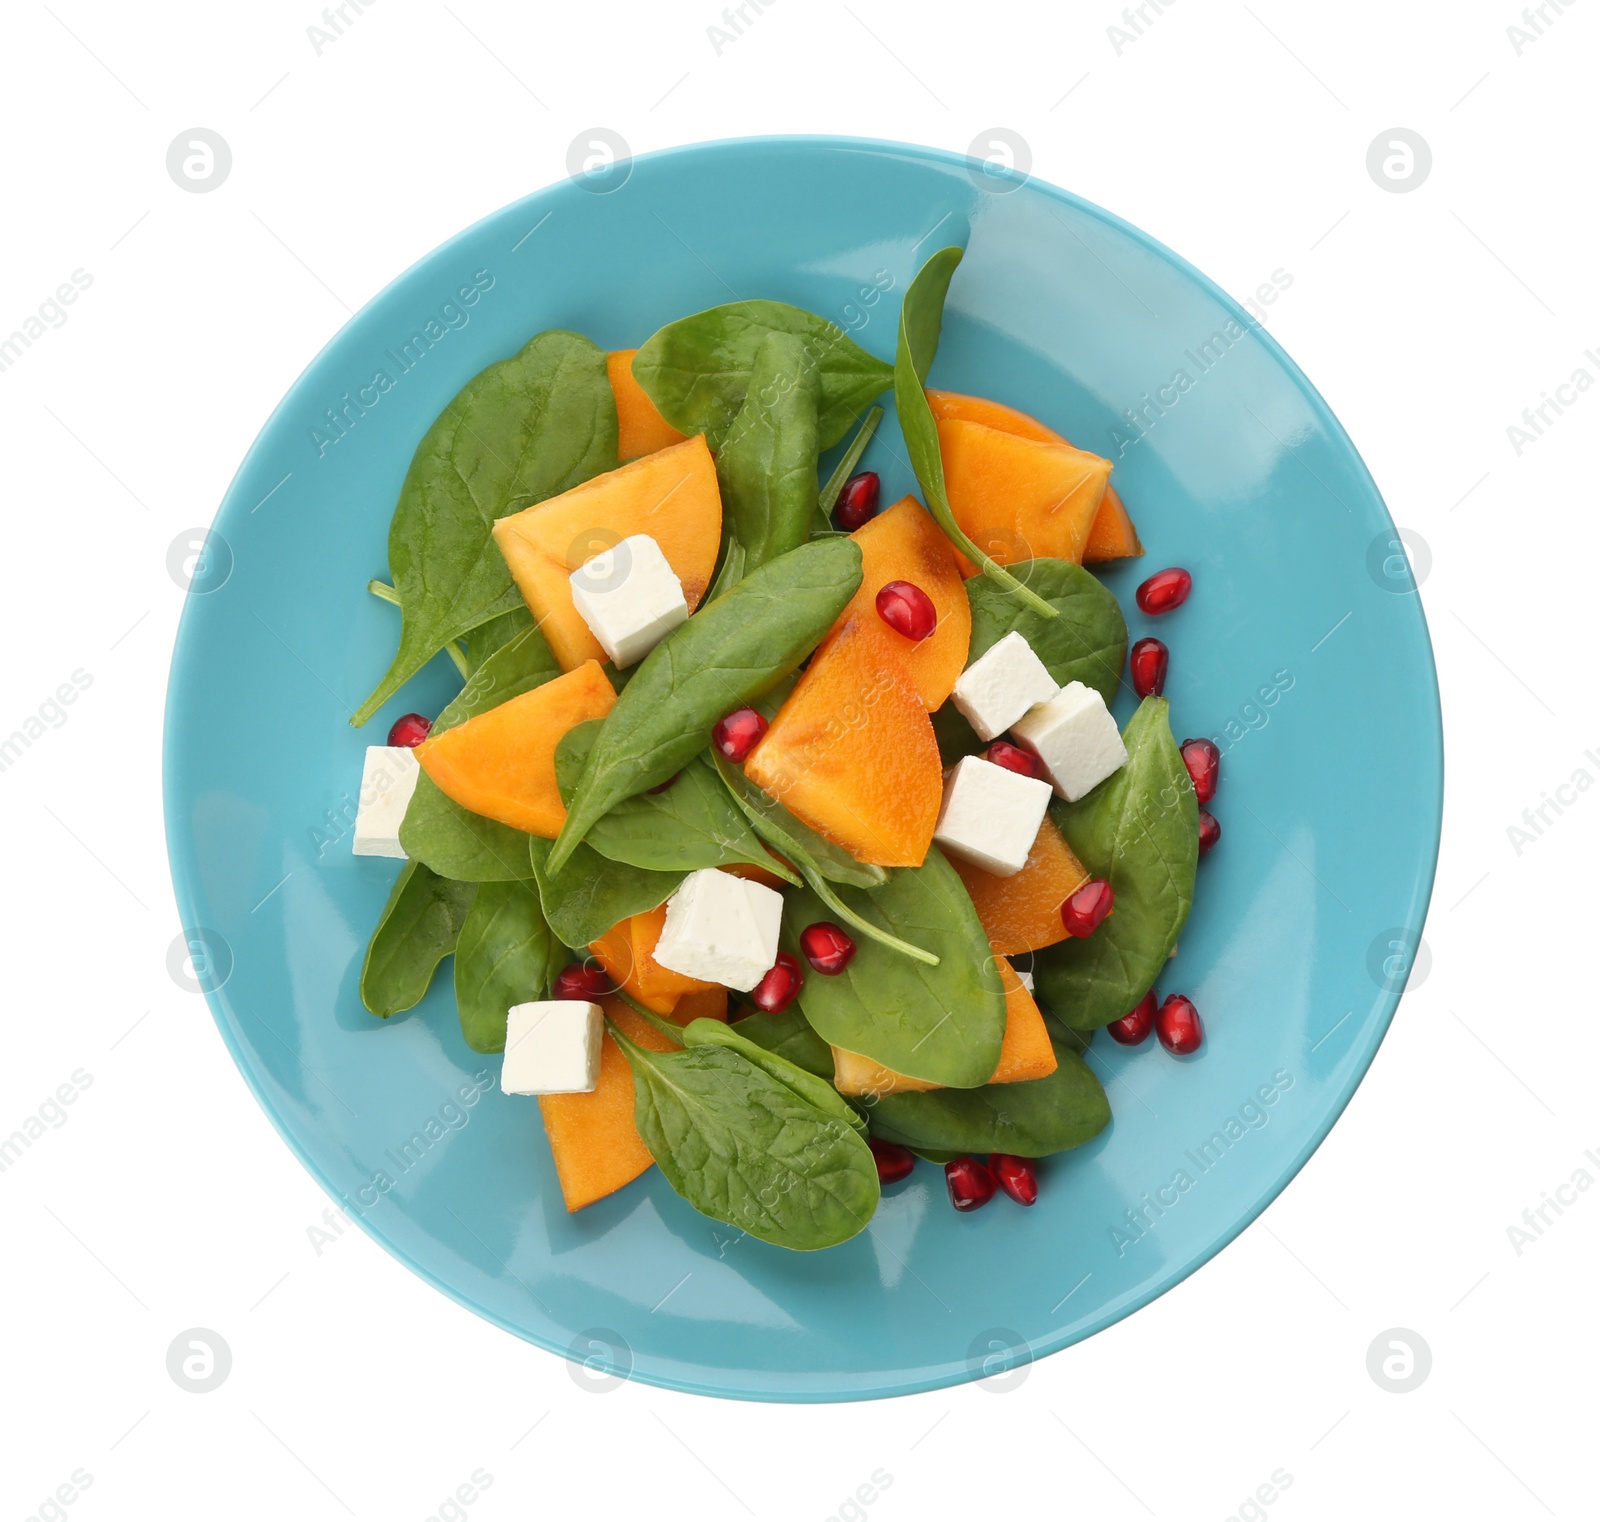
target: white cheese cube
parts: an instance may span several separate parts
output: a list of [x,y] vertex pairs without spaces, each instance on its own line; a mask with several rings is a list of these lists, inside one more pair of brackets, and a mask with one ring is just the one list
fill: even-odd
[[983,741],[991,741],[1013,725],[1038,703],[1048,702],[1060,689],[1025,637],[1014,629],[965,669],[956,682],[952,694],[954,703]]
[[933,838],[941,848],[997,876],[1012,876],[1025,866],[1050,801],[1051,787],[1041,780],[1021,775],[976,756],[964,757],[947,775],[943,802]]
[[779,893],[762,884],[742,879],[714,868],[692,871],[668,901],[665,922],[653,954],[659,965],[683,974],[745,992],[753,988],[776,962],[783,899]]
[[584,563],[569,576],[574,604],[616,668],[626,668],[643,658],[664,636],[688,618],[689,612],[680,581],[655,540],[647,535],[633,535]]
[[594,1092],[600,1069],[603,1017],[599,1004],[574,999],[522,1003],[509,1009],[501,1082],[505,1094],[530,1095]]
[[1100,693],[1079,682],[1071,682],[1050,701],[1034,709],[1011,727],[1014,739],[1040,759],[1057,793],[1069,801],[1076,801],[1124,765],[1128,758],[1119,730]]
[[371,746],[366,749],[352,846],[353,854],[404,859],[406,854],[399,842],[399,830],[416,785],[419,768],[414,749],[408,747]]

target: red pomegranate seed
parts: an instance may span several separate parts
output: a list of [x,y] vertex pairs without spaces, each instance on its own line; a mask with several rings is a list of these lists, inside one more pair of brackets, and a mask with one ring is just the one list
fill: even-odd
[[603,968],[574,963],[567,966],[558,974],[552,985],[551,996],[553,1000],[571,1000],[592,1002],[615,992],[615,985]]
[[1155,615],[1167,613],[1177,608],[1187,599],[1192,587],[1192,577],[1188,571],[1179,567],[1172,567],[1160,571],[1148,578],[1137,588],[1135,596],[1138,607],[1146,614]]
[[927,593],[913,583],[898,580],[885,583],[876,596],[876,608],[881,618],[896,632],[913,641],[921,641],[933,634],[938,622],[937,611]]
[[1031,1206],[1038,1199],[1038,1188],[1035,1164],[1032,1159],[1006,1154],[993,1154],[989,1159],[989,1167],[1000,1188],[1020,1205]]
[[750,998],[759,1009],[771,1013],[780,1013],[791,1004],[802,986],[803,976],[799,963],[792,955],[780,952],[774,964],[751,991]]
[[1199,853],[1203,858],[1219,841],[1222,835],[1220,824],[1211,812],[1203,807],[1199,811]]
[[718,721],[713,730],[713,744],[724,758],[735,763],[742,763],[765,733],[768,726],[765,718],[755,709],[747,707],[733,711]]
[[869,1137],[869,1146],[874,1156],[880,1181],[884,1185],[895,1183],[907,1177],[913,1170],[916,1157],[907,1147]]
[[861,527],[877,513],[880,494],[880,480],[877,472],[864,471],[850,477],[841,490],[835,506],[835,519],[838,527],[847,533],[852,533]]
[[1112,1039],[1120,1044],[1132,1046],[1142,1043],[1149,1035],[1156,1019],[1157,1009],[1157,997],[1153,987],[1132,1011],[1119,1019],[1109,1023],[1107,1030]]
[[670,789],[677,780],[680,773],[675,773],[665,781],[648,790],[650,795],[658,795],[663,793]]
[[827,976],[835,976],[843,972],[854,956],[857,948],[852,938],[834,922],[820,921],[807,926],[800,934],[800,945],[805,958],[816,971]]
[[413,748],[422,743],[428,736],[432,727],[432,720],[416,713],[408,713],[396,720],[390,729],[387,742],[390,746]]
[[987,750],[984,757],[991,763],[1018,774],[1034,778],[1043,778],[1043,765],[1035,755],[1007,742],[995,741]]
[[1111,885],[1105,880],[1092,878],[1072,894],[1061,906],[1060,912],[1063,924],[1071,936],[1082,938],[1090,935],[1113,909],[1114,895]]
[[1210,802],[1216,794],[1221,753],[1211,739],[1193,738],[1183,742],[1180,751],[1184,764],[1193,784],[1197,800],[1201,805]]
[[987,1166],[974,1158],[962,1157],[945,1164],[946,1183],[952,1205],[957,1211],[964,1212],[975,1210],[988,1203],[996,1191],[997,1181]]
[[1132,645],[1129,658],[1132,684],[1138,697],[1160,696],[1163,692],[1169,664],[1169,648],[1157,638],[1142,638]]
[[1200,1017],[1194,1005],[1186,996],[1170,995],[1162,1004],[1156,1016],[1155,1026],[1158,1039],[1167,1050],[1178,1055],[1186,1055],[1198,1049],[1203,1039],[1203,1029]]

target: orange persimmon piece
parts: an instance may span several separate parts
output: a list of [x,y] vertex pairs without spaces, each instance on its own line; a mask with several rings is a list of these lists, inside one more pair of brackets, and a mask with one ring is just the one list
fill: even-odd
[[946,488],[953,514],[964,532],[995,560],[1003,565],[1038,557],[1052,557],[1080,563],[1092,523],[1102,504],[1112,463],[1062,443],[1044,442],[960,419],[944,419],[938,425]]
[[617,698],[599,663],[591,660],[567,673],[423,741],[415,750],[422,771],[451,799],[472,812],[549,840],[558,835],[567,815],[557,787],[554,758],[559,739],[580,723],[608,715]]
[[957,552],[917,499],[908,495],[870,520],[851,536],[862,550],[862,584],[835,623],[836,630],[852,617],[877,618],[876,597],[886,583],[898,580],[908,581],[927,593],[939,617],[934,632],[924,640],[913,641],[884,625],[889,637],[930,712],[947,700],[966,663],[971,634],[971,613]]
[[950,860],[963,881],[994,949],[1002,955],[1017,955],[1042,949],[1068,938],[1060,913],[1061,904],[1090,877],[1065,841],[1054,821],[1045,817],[1023,869],[1008,877],[997,876],[951,855]]
[[616,403],[618,419],[618,458],[625,462],[683,442],[687,437],[667,423],[633,375],[631,365],[636,348],[607,353],[607,370]]
[[588,660],[604,661],[605,653],[573,603],[569,578],[572,571],[624,538],[641,534],[653,537],[680,581],[691,613],[705,592],[720,548],[722,511],[713,458],[702,434],[663,448],[495,523],[493,533],[513,578],[559,663],[568,671]]
[[[599,1079],[593,1092],[539,1096],[539,1105],[567,1210],[572,1213],[622,1188],[649,1168],[654,1160],[638,1133],[634,1121],[635,1091],[630,1064],[608,1032],[602,1037]],[[608,996],[599,1001],[607,1016],[636,1044],[657,1053],[673,1049],[673,1043],[618,998]]]
[[811,827],[867,863],[889,867],[921,865],[930,846],[942,796],[942,768],[929,714],[881,619],[874,613],[850,618],[825,641],[745,763],[745,775]]
[[[991,400],[954,393],[929,390],[927,395],[936,419],[957,419],[973,422],[1040,442],[1069,444],[1063,436],[1021,411]],[[1109,485],[1084,545],[1083,564],[1144,554],[1143,548],[1126,508],[1116,490]]]
[[[1007,1014],[1000,1057],[989,1083],[1025,1081],[1047,1076],[1057,1068],[1057,1060],[1040,1010],[1010,963],[998,955],[996,959],[1005,993]],[[834,1047],[834,1086],[843,1094],[880,1096],[888,1093],[929,1091],[942,1085],[899,1074],[865,1056]]]

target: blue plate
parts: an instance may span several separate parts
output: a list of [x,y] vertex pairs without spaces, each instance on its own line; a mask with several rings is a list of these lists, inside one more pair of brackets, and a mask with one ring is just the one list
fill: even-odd
[[[1184,261],[1136,229],[1058,189],[928,149],[845,138],[776,138],[675,149],[531,195],[455,237],[382,291],[317,357],[268,422],[226,495],[186,606],[173,663],[165,736],[166,819],[177,897],[218,1026],[258,1100],[305,1165],[379,1243],[462,1304],[531,1342],[666,1387],[749,1399],[830,1400],[893,1395],[949,1385],[1063,1348],[1138,1309],[1208,1260],[1274,1199],[1327,1133],[1370,1063],[1396,1006],[1429,900],[1440,830],[1443,741],[1427,628],[1394,525],[1352,444],[1304,375],[1239,306]],[[1135,635],[1156,631],[1173,649],[1168,691],[1178,736],[1212,735],[1222,749],[1221,843],[1201,867],[1196,906],[1163,989],[1187,992],[1205,1016],[1207,1043],[1191,1058],[1094,1042],[1115,1120],[1097,1141],[1042,1166],[1040,1202],[956,1215],[931,1164],[888,1190],[870,1231],[825,1254],[795,1254],[747,1240],[691,1211],[655,1172],[573,1218],[564,1211],[535,1104],[498,1093],[498,1064],[463,1045],[446,968],[420,1007],[385,1024],[364,1012],[356,990],[363,952],[397,865],[349,852],[363,752],[403,710],[437,711],[457,684],[441,656],[361,733],[346,720],[390,662],[399,620],[364,584],[386,573],[386,525],[416,441],[463,382],[546,327],[577,329],[608,348],[635,347],[665,321],[745,295],[783,299],[834,319],[877,355],[893,359],[899,296],[926,255],[964,241],[933,382],[1015,404],[1111,459],[1148,553],[1109,572]],[[1131,597],[1143,575],[1173,563],[1192,569],[1196,590],[1176,614],[1147,620]],[[914,487],[891,417],[869,455],[892,498]]]

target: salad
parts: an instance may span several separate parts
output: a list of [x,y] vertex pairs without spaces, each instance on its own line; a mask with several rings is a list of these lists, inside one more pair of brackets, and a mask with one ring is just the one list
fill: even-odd
[[[1118,600],[1086,566],[1144,553],[1108,462],[1009,404],[925,387],[960,249],[935,252],[904,292],[892,367],[823,318],[775,301],[744,300],[672,321],[637,349],[607,354],[578,333],[546,331],[466,384],[420,441],[388,535],[392,582],[369,586],[401,610],[395,661],[352,722],[364,724],[441,651],[462,673],[461,692],[434,718],[406,713],[367,754],[354,851],[404,859],[369,945],[359,985],[365,1007],[384,1019],[416,1005],[449,955],[463,1038],[475,1052],[501,1052],[504,1103],[536,1098],[567,1209],[576,1213],[656,1167],[695,1209],[766,1243],[813,1251],[854,1237],[919,1158],[942,1167],[955,1209],[1038,1198],[1041,1159],[1081,1147],[1110,1123],[1107,1095],[1086,1058],[1095,1030],[1189,1054],[1202,1044],[1201,1018],[1187,997],[1156,995],[1193,899],[1197,859],[1216,842],[1217,746],[1174,739],[1163,694],[1170,653],[1154,636],[1132,645]],[[920,494],[884,504],[877,472],[861,468],[890,390]],[[1159,618],[1190,595],[1190,573],[1173,566],[1138,587],[1139,610]],[[1141,702],[1120,732],[1106,705],[1125,680]],[[844,448],[820,487],[820,459]]]

